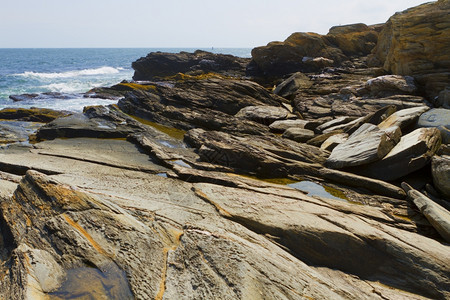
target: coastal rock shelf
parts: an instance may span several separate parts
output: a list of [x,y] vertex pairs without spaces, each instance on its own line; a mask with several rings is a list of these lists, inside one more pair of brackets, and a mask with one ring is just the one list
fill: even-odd
[[[133,63],[135,81],[123,81],[113,86],[92,89],[83,96],[118,100],[116,105],[85,107],[82,113],[60,112],[43,109],[4,109],[0,113],[0,299],[397,299],[450,299],[450,204],[449,200],[450,148],[449,141],[450,123],[445,94],[449,87],[447,62],[449,0],[438,0],[395,15],[384,25],[356,24],[332,27],[327,35],[294,33],[284,41],[253,49],[252,60],[200,51],[193,53],[151,53]],[[412,40],[424,38],[431,46],[418,51]],[[34,95],[12,95],[17,100],[38,96]]]

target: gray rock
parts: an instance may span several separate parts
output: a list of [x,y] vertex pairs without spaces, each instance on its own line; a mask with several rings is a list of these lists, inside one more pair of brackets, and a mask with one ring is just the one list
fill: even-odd
[[429,110],[429,107],[425,106],[420,107],[405,109],[395,112],[377,126],[381,129],[385,129],[393,126],[397,126],[404,129],[413,124],[417,121],[422,114]]
[[275,88],[274,93],[285,98],[292,98],[299,89],[306,89],[310,88],[313,84],[309,77],[300,72],[297,72],[284,81]]
[[330,156],[327,160],[327,166],[337,169],[354,166],[364,165],[378,160],[384,157],[395,145],[397,141],[374,125],[367,123],[363,125],[351,135],[349,137],[347,141],[337,146],[333,150]]
[[448,199],[450,199],[450,156],[438,156],[436,155],[432,157],[432,171],[433,183],[436,188],[442,195]]
[[293,127],[288,129],[283,133],[283,137],[286,138],[302,143],[305,142],[314,137],[314,132],[311,130],[301,128],[297,128]]
[[413,94],[418,90],[414,82],[414,78],[410,76],[390,75],[384,75],[368,80],[364,87],[370,90],[371,94],[379,96],[385,96],[391,94]]
[[450,144],[450,110],[442,108],[436,108],[428,111],[421,115],[418,121],[417,126],[427,128],[434,127],[439,129],[441,133],[442,139],[443,144]]
[[260,106],[250,106],[242,108],[235,116],[239,118],[243,118],[264,124],[269,125],[275,121],[279,120],[283,120],[292,117],[296,116],[291,114],[288,110],[283,107],[273,106]]
[[384,158],[365,167],[358,171],[363,175],[387,181],[395,180],[420,169],[426,165],[439,147],[441,142],[441,136],[439,130],[435,128],[420,128],[402,137],[400,141]]
[[328,138],[321,144],[320,148],[327,151],[331,151],[337,146],[347,141],[348,137],[348,134],[346,133],[340,133],[333,135]]
[[442,90],[439,94],[434,100],[433,102],[436,107],[447,108],[445,109],[450,109],[450,87],[445,88],[447,89]]
[[280,120],[276,121],[269,125],[270,130],[274,131],[275,132],[283,132],[289,128],[295,127],[297,128],[301,128],[310,129],[311,123],[312,122],[304,120],[298,119],[294,119],[296,120]]

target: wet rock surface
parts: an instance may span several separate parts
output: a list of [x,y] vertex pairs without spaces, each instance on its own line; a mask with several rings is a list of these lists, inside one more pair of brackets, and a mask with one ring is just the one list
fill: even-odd
[[[425,98],[409,74],[391,75],[377,66],[375,56],[367,56],[375,46],[380,32],[386,36],[387,25],[408,12],[394,16],[385,27],[360,24],[333,27],[327,35],[295,33],[282,43],[274,43],[254,50],[253,61],[203,52],[171,54],[152,53],[134,63],[136,81],[124,81],[111,87],[96,88],[85,95],[119,100],[117,105],[85,107],[83,113],[57,116],[41,123],[31,123],[30,114],[14,115],[11,120],[0,122],[0,178],[0,299],[63,299],[80,297],[97,299],[449,299],[449,156],[447,110],[432,108],[433,98]],[[245,67],[254,77],[242,78]],[[449,1],[419,6],[444,5]],[[33,124],[28,131],[19,128]]]

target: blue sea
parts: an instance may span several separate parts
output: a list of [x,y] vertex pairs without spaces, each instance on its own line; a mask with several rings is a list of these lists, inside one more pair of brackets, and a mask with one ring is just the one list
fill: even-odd
[[[182,51],[194,52],[198,48],[125,48],[115,49],[111,48],[69,49],[0,49],[0,109],[8,107],[43,107],[59,110],[82,111],[83,106],[115,103],[116,101],[100,99],[84,98],[80,94],[95,87],[110,86],[125,80],[131,80],[134,72],[131,67],[131,63],[141,57],[145,56],[151,52],[159,51],[175,53]],[[52,97],[43,97],[30,101],[15,102],[8,98],[12,95],[31,93],[44,93],[46,92],[56,92],[64,94],[60,99]],[[213,49],[202,49],[210,52],[228,54],[243,57],[250,57],[251,48],[215,48]]]

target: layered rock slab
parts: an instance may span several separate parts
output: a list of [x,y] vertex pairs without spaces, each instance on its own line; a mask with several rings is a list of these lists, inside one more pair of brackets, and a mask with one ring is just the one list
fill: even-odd
[[347,167],[362,165],[379,160],[389,153],[398,141],[400,136],[396,136],[395,132],[391,133],[381,130],[377,126],[367,123],[363,125],[351,135],[350,135],[346,141],[336,146],[327,160],[327,166],[337,169]]
[[403,136],[399,142],[384,158],[365,167],[360,170],[354,170],[366,176],[367,176],[387,181],[395,180],[420,169],[428,163],[439,147],[441,143],[441,138],[440,131],[435,128],[419,128],[412,132]]

